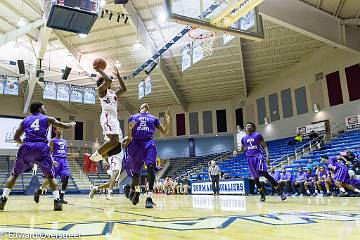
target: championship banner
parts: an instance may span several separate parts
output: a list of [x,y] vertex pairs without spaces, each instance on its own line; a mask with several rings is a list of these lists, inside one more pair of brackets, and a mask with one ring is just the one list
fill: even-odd
[[[223,180],[219,182],[220,186],[220,194],[245,194],[245,185],[243,180],[231,180],[229,181]],[[202,182],[192,182],[191,187],[192,194],[213,194],[212,186],[212,182],[210,181],[206,181]]]
[[348,117],[346,119],[346,129],[349,130],[353,129],[360,128],[360,115],[356,115],[358,116],[354,116]]

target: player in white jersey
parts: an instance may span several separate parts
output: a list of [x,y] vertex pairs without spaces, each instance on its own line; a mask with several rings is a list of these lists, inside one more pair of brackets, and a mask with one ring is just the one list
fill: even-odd
[[107,153],[116,147],[117,151],[113,155],[120,153],[121,149],[122,132],[120,128],[120,125],[117,114],[117,110],[118,100],[121,94],[123,94],[127,90],[125,85],[116,67],[114,73],[118,79],[120,86],[115,90],[111,89],[112,81],[105,72],[101,69],[94,65],[94,69],[102,75],[97,81],[97,88],[102,110],[100,118],[100,122],[103,129],[103,133],[105,136],[105,141],[96,152],[91,155],[90,160],[97,162],[111,155]]
[[[124,156],[124,150],[123,150],[118,154],[110,156],[115,151],[111,150],[108,153],[110,157],[107,158],[108,163],[110,167],[108,171],[106,172],[110,175],[110,179],[109,182],[102,184],[98,186],[91,186],[89,196],[92,199],[97,191],[100,190],[108,189],[108,192],[106,198],[107,200],[111,200],[113,198],[112,194],[113,192],[113,188],[118,181],[119,179],[122,168],[122,163]],[[135,125],[135,122],[131,122],[128,127],[128,136],[123,139],[123,144],[122,144],[124,148],[128,145],[131,139],[131,134],[132,130]]]

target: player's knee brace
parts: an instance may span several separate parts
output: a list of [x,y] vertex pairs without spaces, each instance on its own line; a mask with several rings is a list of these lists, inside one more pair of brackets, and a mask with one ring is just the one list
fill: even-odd
[[122,148],[121,143],[118,143],[118,145],[112,149],[108,151],[108,156],[111,157],[111,156],[119,154],[122,150]]
[[152,191],[153,189],[154,184],[155,180],[155,166],[153,164],[149,164],[147,167],[148,174],[149,184],[149,190]]

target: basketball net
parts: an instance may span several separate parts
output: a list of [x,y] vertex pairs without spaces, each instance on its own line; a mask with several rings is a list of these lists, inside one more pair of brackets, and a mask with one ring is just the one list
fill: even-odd
[[188,34],[188,35],[192,42],[196,44],[202,49],[203,55],[204,57],[208,57],[212,55],[213,49],[213,44],[216,38],[217,34],[214,32],[213,32],[195,27],[192,27]]

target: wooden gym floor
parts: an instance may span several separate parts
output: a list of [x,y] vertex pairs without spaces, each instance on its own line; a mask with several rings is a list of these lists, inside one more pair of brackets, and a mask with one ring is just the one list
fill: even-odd
[[[359,239],[360,233],[360,198],[323,198],[309,197],[295,198],[289,197],[288,201],[282,202],[276,197],[268,197],[266,203],[259,203],[259,196],[222,196],[218,197],[208,196],[171,196],[155,195],[154,200],[158,205],[153,209],[144,209],[145,196],[142,196],[141,201],[138,206],[134,206],[122,195],[115,195],[113,201],[107,201],[103,195],[96,195],[92,201],[86,195],[75,195],[66,197],[70,204],[64,206],[63,212],[52,212],[52,197],[42,197],[39,204],[34,203],[31,196],[10,196],[4,212],[0,212],[0,239],[22,239],[37,236],[65,236],[69,237],[81,235],[80,239],[118,239],[124,240],[153,239],[162,240],[191,239],[210,240],[217,239],[221,240],[236,239],[274,239],[278,240],[285,239],[327,239]],[[25,235],[31,233],[39,235]]]

